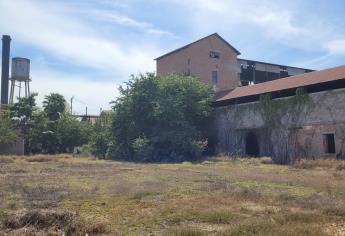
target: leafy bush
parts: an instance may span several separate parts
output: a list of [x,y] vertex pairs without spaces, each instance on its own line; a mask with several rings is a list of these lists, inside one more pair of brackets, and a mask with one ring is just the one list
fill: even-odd
[[84,145],[74,148],[74,152],[73,154],[85,157],[91,156],[92,154],[92,149],[90,144],[84,144]]
[[150,160],[150,159],[154,154],[154,148],[150,142],[150,140],[144,136],[145,137],[139,137],[135,139],[134,140],[132,144],[133,154],[135,160],[139,160],[143,161]]
[[17,137],[16,133],[13,127],[12,126],[10,118],[8,113],[4,112],[1,112],[0,115],[0,144],[6,144],[11,143],[15,141]]
[[113,144],[109,146],[109,157],[116,159],[122,159],[134,161],[159,161],[174,162],[178,161],[191,160],[198,158],[204,149],[207,138],[206,133],[206,127],[209,125],[211,114],[212,89],[194,77],[190,76],[183,76],[174,74],[165,76],[157,77],[153,74],[149,73],[145,75],[141,75],[132,78],[126,87],[120,87],[120,97],[113,103],[114,115],[112,119],[110,136]]
[[112,117],[113,113],[111,112],[102,112],[94,127],[94,131],[90,144],[90,150],[93,155],[100,158],[106,158],[107,153],[111,144],[110,132],[111,122]]
[[[53,93],[46,97],[43,103],[44,107],[44,112],[36,106],[36,98],[37,94],[33,93],[28,97],[18,98],[18,102],[10,106],[10,115],[14,127],[20,131],[20,135],[24,138],[25,144],[25,154],[47,153],[52,154],[67,152],[72,153],[75,147],[89,143],[90,139],[93,135],[93,127],[87,123],[81,122],[64,110],[66,107],[66,102],[63,96],[57,93]],[[6,123],[0,122],[0,133],[1,131],[1,124],[8,124]],[[1,142],[1,135],[0,136],[0,144]]]
[[58,120],[57,125],[56,132],[59,145],[59,152],[65,152],[72,153],[75,147],[80,146],[89,142],[91,137],[93,133],[92,126],[87,123],[79,121],[68,113],[63,113],[60,119]]

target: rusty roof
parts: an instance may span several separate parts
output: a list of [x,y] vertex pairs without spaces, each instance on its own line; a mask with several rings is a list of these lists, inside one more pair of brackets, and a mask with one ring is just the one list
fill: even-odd
[[316,71],[308,73],[298,75],[275,80],[271,81],[248,86],[238,87],[221,97],[218,96],[217,102],[236,99],[239,98],[257,95],[279,91],[297,88],[303,87],[330,82],[342,79],[345,79],[345,65],[320,71]]

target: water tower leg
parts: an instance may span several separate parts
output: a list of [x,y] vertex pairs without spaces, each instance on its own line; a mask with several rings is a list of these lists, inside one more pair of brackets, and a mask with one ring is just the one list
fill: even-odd
[[15,82],[14,80],[11,80],[10,93],[10,104],[13,104],[14,96]]
[[21,91],[22,85],[21,87],[21,82],[19,82],[19,98],[21,98]]
[[27,97],[27,81],[24,81],[24,87],[25,93],[25,97]]
[[30,81],[27,82],[28,96],[30,96],[30,85],[29,87]]

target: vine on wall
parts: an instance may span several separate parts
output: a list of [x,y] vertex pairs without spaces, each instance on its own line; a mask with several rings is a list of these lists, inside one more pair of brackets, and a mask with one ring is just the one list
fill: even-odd
[[[223,151],[227,151],[232,155],[244,155],[245,135],[249,129],[257,129],[259,136],[261,149],[260,154],[272,156],[275,162],[280,163],[285,163],[292,162],[297,158],[314,158],[315,150],[313,149],[315,142],[320,142],[320,137],[316,129],[329,130],[329,127],[335,133],[336,139],[336,157],[339,159],[345,159],[345,131],[344,127],[345,123],[343,119],[345,112],[345,108],[342,102],[345,98],[345,90],[327,91],[318,94],[314,96],[307,94],[303,89],[299,88],[292,97],[279,99],[272,99],[271,94],[266,94],[261,96],[258,102],[253,103],[239,104],[217,109],[220,113],[217,117],[221,126],[218,126],[220,138],[219,143]],[[303,129],[302,127],[307,124],[319,120],[325,121],[312,129]],[[321,151],[323,147],[315,147]]]
[[279,99],[273,100],[270,94],[261,95],[257,109],[262,118],[264,123],[262,135],[265,140],[267,152],[271,155],[275,162],[282,164],[292,162],[289,148],[291,145],[296,146],[298,136],[292,132],[295,130],[290,128],[294,127],[298,127],[301,122],[301,118],[305,117],[304,111],[308,106],[309,110],[313,105],[312,101],[307,94],[301,87],[296,90],[295,96],[285,99]]
[[289,139],[289,127],[293,126],[297,126],[302,115],[302,111],[307,103],[311,104],[308,94],[302,89],[297,89],[295,96],[285,99],[277,99],[273,100],[271,94],[261,95],[258,103],[251,103],[239,105],[232,105],[221,111],[224,116],[226,125],[220,129],[222,134],[221,137],[220,142],[222,142],[221,146],[226,147],[232,155],[239,155],[244,154],[243,152],[244,132],[236,130],[240,127],[246,128],[247,116],[252,116],[257,118],[255,125],[260,129],[260,135],[263,140],[265,145],[263,153],[270,155],[276,158],[276,162],[283,163],[289,161],[287,140]]

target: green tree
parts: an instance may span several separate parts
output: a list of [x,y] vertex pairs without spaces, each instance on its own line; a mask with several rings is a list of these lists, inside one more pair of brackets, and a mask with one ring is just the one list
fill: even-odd
[[49,131],[49,124],[50,122],[46,115],[46,113],[42,111],[37,109],[33,114],[29,132],[30,132],[29,138],[30,144],[30,152],[35,154],[43,152],[44,153],[53,153],[46,150],[47,148],[46,143],[51,142],[50,137],[46,135],[46,132]]
[[205,145],[207,137],[205,130],[209,123],[211,114],[211,103],[213,95],[211,87],[201,82],[197,78],[190,76],[183,76],[174,74],[165,76],[157,77],[153,74],[149,73],[145,75],[140,75],[131,79],[126,87],[120,87],[120,96],[113,104],[114,113],[111,130],[112,140],[113,141],[109,151],[110,156],[114,158],[138,161],[173,161],[192,160],[199,156]]
[[60,94],[56,93],[51,93],[50,95],[46,96],[43,102],[43,106],[44,110],[47,114],[50,120],[55,120],[59,119],[60,115],[65,111],[66,107],[66,101],[64,97]]
[[102,158],[106,158],[107,150],[108,152],[109,143],[111,140],[111,135],[110,131],[113,112],[102,112],[94,127],[94,135],[92,136],[91,143],[91,152],[94,156]]
[[6,144],[11,143],[15,141],[17,137],[17,135],[12,125],[12,123],[9,114],[6,112],[0,112],[0,144]]
[[63,113],[61,117],[57,122],[56,133],[58,141],[59,148],[59,152],[73,152],[74,148],[81,145],[89,143],[91,137],[93,132],[91,125],[87,123],[78,121],[75,117],[67,113]]
[[32,93],[29,97],[25,97],[19,98],[18,99],[17,103],[10,107],[10,113],[11,117],[15,119],[17,122],[17,124],[25,124],[31,120],[34,112],[37,111],[36,103],[36,99],[37,93]]
[[31,135],[35,125],[35,122],[34,117],[36,112],[38,112],[38,108],[36,106],[36,101],[35,99],[37,95],[37,93],[32,93],[29,97],[25,97],[19,98],[18,99],[17,103],[10,107],[10,116],[11,118],[14,122],[15,127],[20,130],[21,135],[24,139],[25,143],[25,153],[31,153],[32,148],[33,146],[31,140],[32,142],[32,137]]

